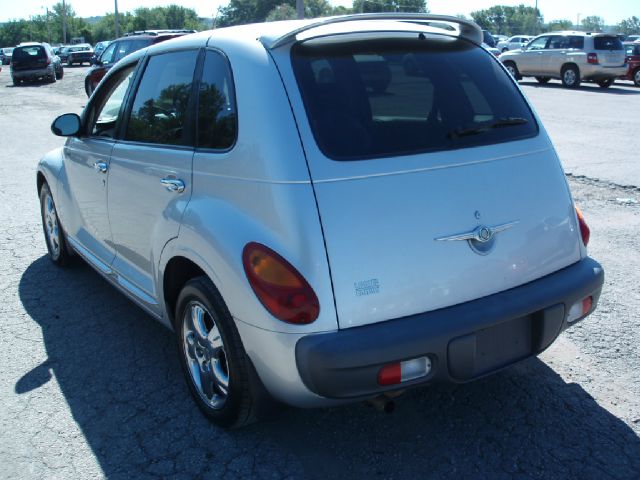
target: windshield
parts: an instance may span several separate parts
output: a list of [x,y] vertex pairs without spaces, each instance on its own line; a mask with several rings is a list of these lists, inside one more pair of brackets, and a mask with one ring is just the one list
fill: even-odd
[[537,125],[527,104],[504,69],[487,52],[464,40],[437,35],[411,34],[411,37],[337,42],[334,36],[310,40],[292,47],[293,67],[316,142],[325,155],[335,160],[347,160],[402,155],[491,144],[537,135]]

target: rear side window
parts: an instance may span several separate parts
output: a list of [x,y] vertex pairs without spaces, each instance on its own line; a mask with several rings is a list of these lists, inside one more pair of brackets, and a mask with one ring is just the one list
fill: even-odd
[[623,45],[621,41],[618,37],[605,37],[601,36],[599,37],[594,37],[594,48],[597,50],[624,50]]
[[216,149],[229,149],[235,142],[237,131],[237,118],[234,89],[231,74],[228,63],[222,54],[214,51],[207,51],[205,58],[199,93],[198,120],[198,147]]
[[13,60],[22,60],[31,59],[46,58],[46,53],[45,48],[39,45],[33,46],[28,46],[16,48],[13,53]]
[[151,57],[147,65],[135,96],[125,137],[126,140],[160,144],[177,145],[186,145],[190,143],[187,133],[189,104],[191,97],[194,72],[198,54],[197,50],[168,53]]
[[569,48],[574,49],[584,49],[584,37],[580,36],[570,36],[568,37],[569,41]]
[[511,141],[537,134],[537,126],[528,106],[508,75],[488,53],[466,41],[443,36],[432,36],[427,40],[417,34],[408,38],[361,40],[336,43],[335,38],[310,40],[294,46],[292,53],[293,67],[316,142],[325,155],[336,160],[360,159],[453,149]]
[[141,40],[124,40],[119,42],[115,55],[115,62],[123,58],[127,55],[133,52],[141,49],[147,46],[151,43],[150,40],[139,39]]

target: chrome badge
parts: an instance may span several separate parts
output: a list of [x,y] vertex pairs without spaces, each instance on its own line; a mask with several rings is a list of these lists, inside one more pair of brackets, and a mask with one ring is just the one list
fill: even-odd
[[495,235],[508,229],[509,229],[518,223],[518,220],[506,223],[492,226],[481,225],[470,231],[463,233],[434,238],[435,241],[467,241],[472,250],[479,254],[484,255],[488,254],[493,246],[495,238]]

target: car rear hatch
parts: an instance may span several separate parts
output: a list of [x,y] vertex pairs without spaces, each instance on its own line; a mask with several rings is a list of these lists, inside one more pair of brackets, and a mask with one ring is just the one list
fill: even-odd
[[50,63],[44,47],[37,45],[29,46],[18,47],[14,49],[12,57],[12,69],[16,71],[43,69]]
[[581,256],[575,214],[566,181],[553,148],[514,82],[492,56],[467,40],[432,34],[379,33],[316,37],[296,44],[291,49],[292,80],[298,88],[290,88],[293,108],[299,112],[302,138],[317,199],[331,271],[340,329],[369,324],[458,304],[527,283],[578,261]]
[[626,56],[624,47],[621,41],[617,36],[611,35],[598,35],[593,38],[594,44],[594,49],[597,54],[599,64],[605,67],[620,67],[624,65]]

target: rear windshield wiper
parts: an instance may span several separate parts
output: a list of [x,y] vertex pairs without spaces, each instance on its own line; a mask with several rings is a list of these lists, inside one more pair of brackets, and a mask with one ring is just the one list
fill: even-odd
[[491,129],[523,124],[528,123],[527,119],[519,117],[503,117],[505,118],[500,118],[481,124],[475,127],[460,129],[456,129],[451,131],[447,134],[449,138],[454,139],[477,134],[485,132]]

